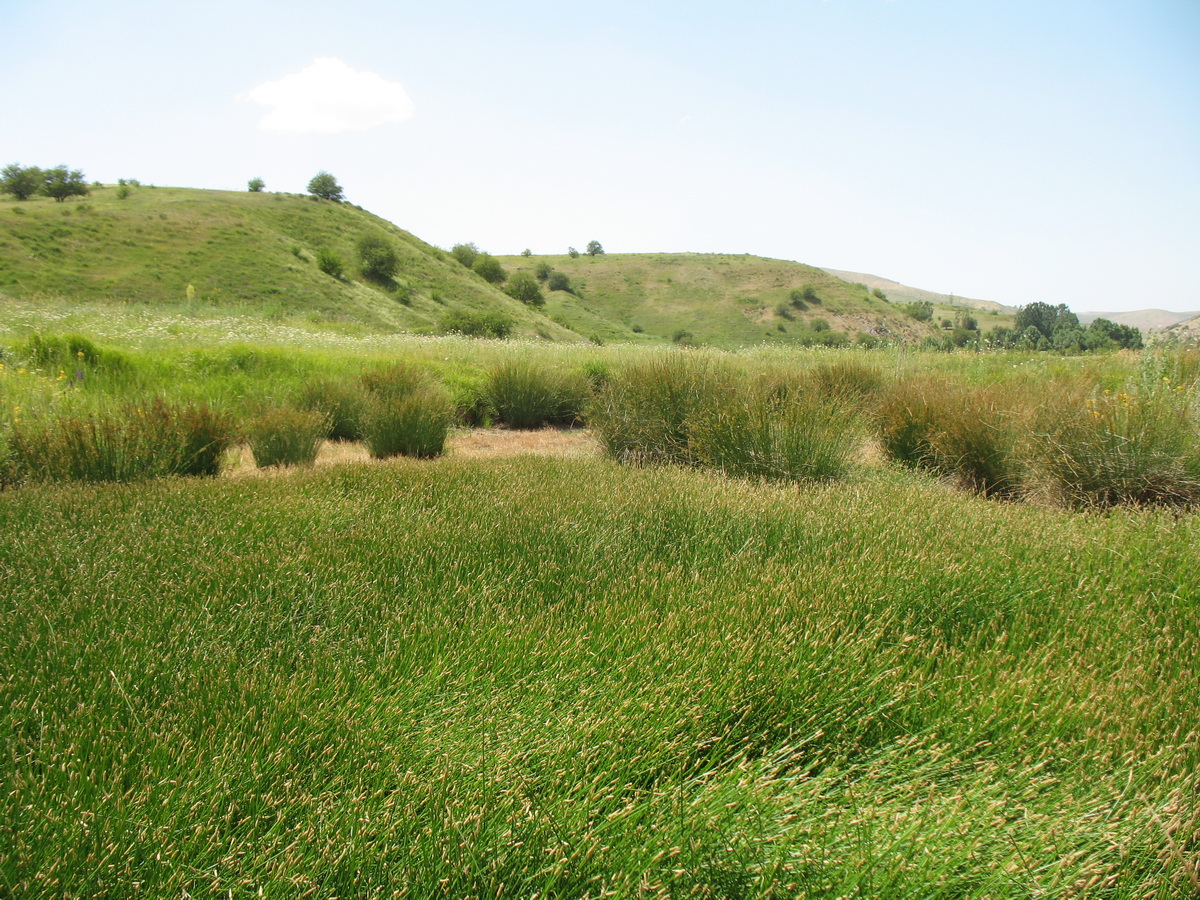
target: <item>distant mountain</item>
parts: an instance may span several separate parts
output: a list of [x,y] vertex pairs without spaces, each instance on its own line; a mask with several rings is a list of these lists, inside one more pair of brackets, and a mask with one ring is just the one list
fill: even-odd
[[1014,314],[1015,308],[1006,306],[997,302],[963,297],[951,294],[943,294],[909,286],[888,279],[873,275],[829,268],[822,270],[848,282],[865,284],[870,290],[881,289],[892,303],[903,303],[925,301],[936,304],[971,307],[976,309]]
[[1135,327],[1141,330],[1152,332],[1165,330],[1193,318],[1200,317],[1200,311],[1178,312],[1156,309],[1149,309],[1126,312],[1099,312],[1077,313],[1081,323],[1087,325],[1097,318],[1104,318],[1119,324]]

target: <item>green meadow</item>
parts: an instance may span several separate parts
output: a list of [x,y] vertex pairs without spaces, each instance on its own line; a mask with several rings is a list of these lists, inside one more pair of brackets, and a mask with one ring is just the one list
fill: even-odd
[[[344,206],[231,194],[191,209],[196,192],[141,188],[121,200],[100,193],[87,209],[7,205],[4,246],[34,247],[0,303],[0,897],[246,897],[1173,898],[1200,895],[1200,353],[1177,348],[1074,355],[797,346],[755,339],[731,351],[746,311],[725,316],[746,279],[762,278],[764,320],[791,328],[816,313],[790,303],[791,278],[812,279],[830,316],[860,316],[857,287],[804,270],[721,256],[667,276],[679,259],[631,260],[651,294],[701,292],[710,347],[666,347],[678,318],[655,299],[617,297],[618,257],[554,259],[579,291],[546,300],[547,316],[456,270],[453,258],[376,224],[418,256],[388,290],[316,276],[309,253],[331,245],[350,255],[362,219]],[[47,264],[46,221],[69,231],[67,244],[126,240],[114,221],[164,214],[166,242],[224,216],[249,232],[277,223],[271,267],[297,266],[306,288],[260,298],[228,286],[266,284],[230,245],[205,282],[180,266],[168,297],[131,274],[123,297],[53,280],[79,270]],[[436,334],[437,307],[507,309],[518,324],[511,341]],[[577,338],[604,321],[602,343]]]

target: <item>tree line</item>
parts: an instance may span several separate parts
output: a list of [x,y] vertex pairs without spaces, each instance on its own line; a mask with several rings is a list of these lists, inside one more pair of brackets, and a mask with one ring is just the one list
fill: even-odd
[[24,166],[14,163],[0,169],[0,193],[13,195],[18,201],[24,201],[38,194],[43,194],[61,202],[73,196],[86,196],[90,192],[82,171],[77,169],[73,170],[64,165],[44,169],[34,166]]

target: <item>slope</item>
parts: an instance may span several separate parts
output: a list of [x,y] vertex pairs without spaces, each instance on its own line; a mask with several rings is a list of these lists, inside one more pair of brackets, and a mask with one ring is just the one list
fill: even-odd
[[939,333],[936,328],[907,316],[900,308],[871,294],[862,284],[854,285],[816,268],[794,262],[745,255],[664,253],[563,256],[502,257],[502,262],[510,272],[535,272],[543,264],[568,276],[572,292],[548,291],[546,310],[562,327],[603,340],[641,340],[686,339],[727,349],[763,343],[786,344],[812,343],[823,334],[842,335],[840,341],[882,339],[911,342]]
[[[80,302],[103,301],[204,309],[251,308],[271,318],[301,317],[311,321],[352,322],[382,331],[436,331],[442,317],[452,310],[498,311],[514,321],[516,333],[564,339],[579,337],[493,287],[436,248],[360,208],[299,195],[142,187],[124,192],[110,186],[93,188],[92,195],[80,203],[57,203],[47,198],[0,203],[0,291],[19,298],[61,297]],[[389,284],[372,283],[356,275],[356,243],[366,234],[384,235],[400,259],[399,275]],[[345,263],[346,274],[338,279],[323,272],[315,262],[321,250],[334,251]]]

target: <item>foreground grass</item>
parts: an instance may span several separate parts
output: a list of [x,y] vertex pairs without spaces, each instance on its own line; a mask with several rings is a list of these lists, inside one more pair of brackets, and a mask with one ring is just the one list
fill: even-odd
[[1090,515],[983,501],[886,469],[835,486],[775,489],[691,471],[629,469],[594,460],[448,461],[343,467],[273,479],[63,488],[34,485],[0,499],[0,893],[27,896],[670,896],[1175,897],[1196,890],[1200,617],[1199,520],[1146,511]]

